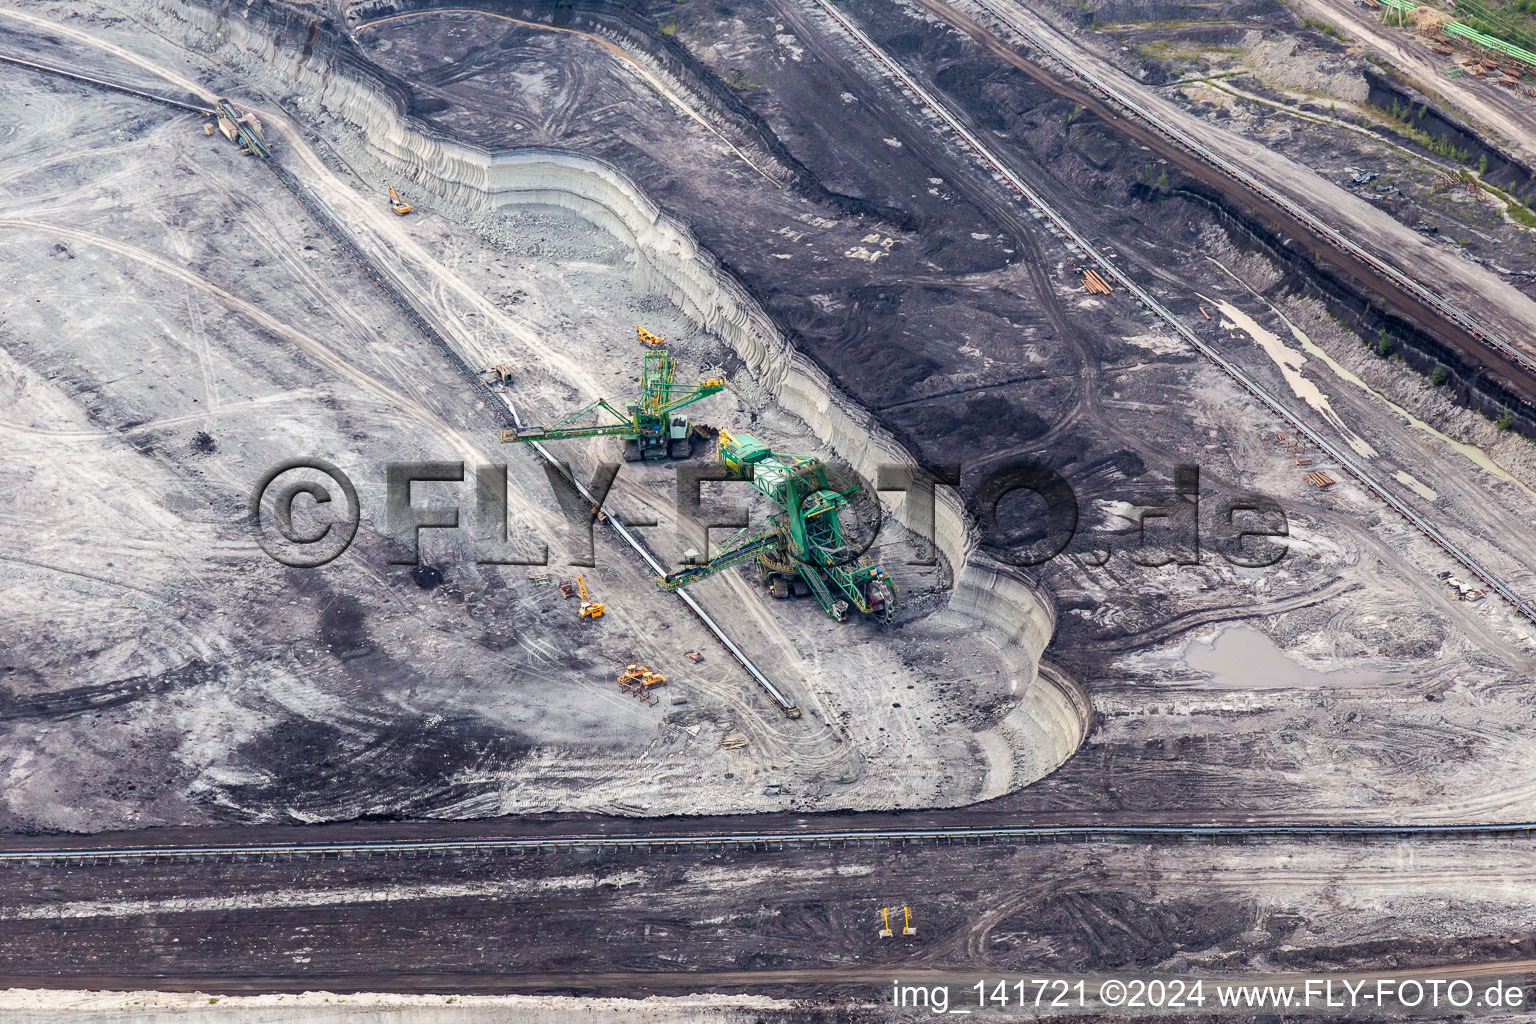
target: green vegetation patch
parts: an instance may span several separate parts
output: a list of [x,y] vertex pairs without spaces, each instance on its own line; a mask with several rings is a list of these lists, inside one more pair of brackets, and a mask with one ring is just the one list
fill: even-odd
[[[1394,99],[1391,109],[1369,104],[1365,107],[1397,131],[1430,152],[1463,163],[1470,162],[1470,151],[1455,145],[1447,139],[1432,135],[1412,122],[1410,118],[1415,116],[1415,108]],[[1417,117],[1422,117],[1424,108],[1420,107]]]

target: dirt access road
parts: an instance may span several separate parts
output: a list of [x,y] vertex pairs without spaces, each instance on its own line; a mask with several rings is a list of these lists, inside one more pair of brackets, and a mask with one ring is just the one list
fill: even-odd
[[1465,75],[1449,79],[1442,70],[1456,59],[1435,54],[1411,26],[1400,28],[1384,25],[1372,10],[1354,6],[1345,0],[1297,0],[1304,12],[1328,21],[1388,59],[1427,95],[1438,95],[1481,127],[1494,143],[1501,144],[1528,167],[1536,167],[1536,103],[1521,93],[1498,88],[1492,81],[1484,81]]

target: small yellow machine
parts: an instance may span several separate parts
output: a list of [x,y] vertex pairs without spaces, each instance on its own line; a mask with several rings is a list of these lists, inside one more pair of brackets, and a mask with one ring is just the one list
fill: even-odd
[[401,216],[408,214],[412,211],[412,206],[401,199],[399,195],[393,187],[388,187],[388,193],[392,209],[395,214]]
[[642,690],[654,686],[665,685],[667,681],[666,677],[642,664],[632,662],[617,678],[619,683],[626,689],[632,687]]
[[659,348],[665,344],[665,338],[649,331],[642,326],[636,325],[636,328],[640,342],[650,348]]
[[577,591],[580,603],[579,608],[579,616],[586,618],[598,618],[604,614],[605,607],[603,603],[593,601],[585,585],[583,576],[577,575]]
[[[912,936],[916,934],[916,930],[913,926],[911,912],[909,906],[902,906],[903,926],[901,932],[902,936]],[[894,937],[889,915],[889,908],[882,907],[880,913],[883,928],[879,931],[879,938],[885,938]]]
[[627,666],[624,671],[616,677],[621,691],[630,694],[651,705],[658,703],[658,698],[650,692],[650,687],[666,685],[666,677],[639,663],[632,663]]

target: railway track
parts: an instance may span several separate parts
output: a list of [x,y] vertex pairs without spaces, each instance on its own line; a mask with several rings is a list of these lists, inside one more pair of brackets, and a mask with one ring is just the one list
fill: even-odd
[[[683,589],[673,593],[683,602],[788,718],[800,718],[802,713],[795,700],[775,685],[727,635],[690,593]],[[600,517],[616,535],[640,557],[656,576],[665,576],[669,570],[615,516],[606,514]],[[565,464],[556,458],[539,442],[528,442],[542,458],[559,472],[582,496],[596,513],[602,506]],[[517,430],[523,426],[515,410],[507,403]]]
[[[963,826],[779,831],[658,832],[645,834],[378,840],[354,842],[153,845],[56,848],[31,847],[0,850],[0,866],[79,866],[167,862],[446,857],[580,853],[885,847],[985,843],[1121,843],[1330,841],[1335,842],[1515,841],[1536,838],[1536,821],[1488,824],[1392,825],[1343,824],[1067,825]],[[1536,610],[1414,512],[1207,343],[1114,265],[940,102],[827,0],[815,2],[1085,256],[1196,349],[1497,592],[1529,620],[1536,622]],[[483,384],[449,342],[410,301],[403,286],[388,269],[374,262],[321,198],[271,158],[273,173],[466,377],[476,383],[477,396],[494,398],[497,415],[521,426],[515,407]],[[768,680],[685,591],[678,595],[785,713],[799,715],[794,702]],[[204,114],[212,111],[99,79],[0,56],[1,61]],[[653,571],[664,572],[660,562],[613,516],[603,520]],[[540,457],[558,468],[596,510],[592,495],[545,447],[533,444]]]
[[[1292,428],[1332,459],[1337,465],[1469,571],[1531,623],[1536,624],[1536,608],[1380,482],[1362,464],[1313,429],[1249,375],[1205,341],[1123,271],[1086,238],[963,123],[960,118],[828,0],[815,0],[818,6],[885,69],[902,87],[960,138],[996,175],[1034,207],[1069,243],[1183,339]],[[1339,238],[1371,266],[1388,267],[1307,213],[1307,222],[1325,228],[1328,237]],[[1228,162],[1221,161],[1251,189],[1262,185]],[[1070,69],[1073,65],[1051,48],[1044,52]],[[989,0],[978,0],[985,8],[996,10]],[[1477,336],[1487,339],[1490,335],[1478,327]],[[1521,359],[1536,372],[1536,362]]]
[[407,297],[403,283],[386,267],[369,257],[360,247],[355,236],[340,220],[325,202],[269,154],[262,157],[281,183],[295,196],[311,215],[362,270],[397,306],[421,335],[440,351],[467,381],[479,399],[490,409],[502,428],[514,427],[516,419],[508,404],[468,364],[448,340]]
[[802,849],[836,849],[1003,843],[1119,843],[1332,841],[1341,843],[1520,840],[1536,838],[1536,823],[1416,825],[1280,824],[1013,826],[725,832],[385,840],[354,842],[102,847],[0,850],[0,867],[54,867],[212,861],[259,861],[452,857],[549,854],[657,853],[737,850],[755,852]]

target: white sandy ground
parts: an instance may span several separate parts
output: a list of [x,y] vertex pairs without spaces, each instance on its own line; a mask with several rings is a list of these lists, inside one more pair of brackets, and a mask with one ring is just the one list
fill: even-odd
[[[1274,448],[1272,422],[1254,413],[1224,380],[1204,394],[1192,414],[1212,426],[1239,423],[1231,438],[1233,463],[1299,511],[1292,521],[1292,550],[1341,574],[1316,592],[1317,610],[1308,611],[1295,594],[1286,594],[1284,573],[1255,574],[1251,592],[1237,594],[1246,611],[1273,616],[1264,629],[1291,654],[1312,666],[1360,661],[1366,669],[1386,657],[1401,657],[1384,646],[1383,635],[1424,647],[1415,685],[1457,688],[1451,702],[1429,705],[1415,689],[1397,695],[1395,729],[1432,741],[1450,717],[1452,727],[1497,748],[1490,752],[1507,784],[1489,794],[1486,762],[1472,759],[1431,772],[1418,762],[1405,768],[1391,762],[1395,748],[1372,738],[1348,749],[1364,754],[1351,762],[1329,738],[1301,740],[1314,763],[1286,779],[1285,794],[1326,792],[1316,805],[1387,814],[1411,793],[1433,798],[1425,813],[1444,818],[1462,817],[1471,805],[1490,813],[1519,807],[1531,789],[1532,757],[1515,735],[1489,735],[1488,721],[1522,722],[1526,712],[1494,704],[1489,695],[1508,681],[1507,666],[1522,674],[1529,658],[1525,633],[1496,601],[1470,605],[1455,601],[1433,575],[1444,560],[1399,522],[1381,518],[1380,508],[1345,484],[1319,496]],[[1108,744],[1141,735],[1163,736],[1162,722],[1147,715],[1177,715],[1179,730],[1202,736],[1229,728],[1232,714],[1311,714],[1295,695],[1200,692],[1180,654],[1189,639],[1210,641],[1214,634],[1208,628],[1189,637],[1172,631],[1164,650],[1129,654],[1114,666],[1134,680],[1122,688],[1110,679],[1098,695],[1098,707],[1112,715],[1100,738]],[[1530,578],[1523,553],[1509,554],[1510,522],[1527,523],[1530,515],[1520,494],[1515,502],[1458,453],[1418,452],[1397,437],[1396,423],[1357,408],[1344,415],[1353,383],[1319,383],[1342,418],[1381,453],[1378,462],[1432,483],[1445,523],[1471,533],[1479,555],[1519,582]],[[650,813],[673,779],[648,772],[640,781],[600,762],[579,762],[582,785],[603,789],[601,807]],[[1092,604],[1072,613],[1114,619],[1139,602],[1154,608],[1168,585],[1159,573],[1142,573],[1135,591],[1119,586],[1112,603],[1092,579],[1081,588]],[[486,772],[465,776],[478,785],[495,777],[499,792],[475,794],[443,812],[469,814],[517,810],[528,791],[523,774]],[[497,272],[474,238],[447,243],[447,227],[433,227],[428,255],[471,281]],[[402,226],[375,202],[326,194],[335,203],[349,202],[389,249],[397,245]],[[795,749],[783,724],[764,714],[746,722],[754,745],[783,744],[770,750]],[[501,342],[500,325],[480,333],[457,307],[445,313],[464,326],[479,354],[493,354]],[[797,750],[828,779],[851,760],[845,752],[808,751]],[[739,723],[720,720],[691,740],[668,734],[667,745],[693,743],[692,756]],[[752,607],[751,623],[781,641],[784,625],[774,610]],[[746,797],[762,793],[756,782],[777,781],[772,769],[755,762]],[[1324,336],[1314,321],[1287,306],[1285,314],[1321,344]],[[535,377],[531,397],[568,408],[572,397],[543,389]],[[537,756],[536,772],[572,763],[564,750]],[[582,329],[569,318],[545,315],[544,328],[567,335]],[[860,744],[893,746],[872,720]],[[838,706],[831,690],[825,707],[833,720],[854,709]],[[611,360],[622,348],[597,338],[595,350]],[[1303,374],[1321,382],[1324,361],[1308,362]],[[1406,607],[1423,610],[1408,631],[1401,628]],[[1266,330],[1282,339],[1292,332],[1266,320]],[[775,420],[772,428],[794,438],[794,425]],[[1250,338],[1230,331],[1233,346],[1254,346]],[[1366,762],[1382,774],[1368,783],[1362,780]],[[824,656],[828,632],[812,648],[815,659]],[[689,328],[660,325],[664,333],[679,331],[687,345]],[[538,320],[537,306],[511,317]],[[419,230],[432,222],[424,217],[403,227]],[[36,6],[57,17],[57,4]],[[134,28],[114,27],[117,39]],[[1358,590],[1361,579],[1370,579],[1369,591]],[[603,379],[623,379],[617,370]]]
[[[1508,908],[1529,905],[1523,853],[1517,862],[1495,857],[1473,877],[1467,871],[1465,850],[1456,858],[1417,857],[1409,848],[1361,873],[1299,863],[1290,868],[1284,855],[1260,856],[1222,872],[1178,864],[1142,852],[1107,854],[1119,867],[1143,869],[1147,885],[1161,893],[1266,892],[1253,928],[1262,930],[1268,911],[1282,909],[1290,892],[1315,891],[1319,902],[1341,910],[1329,926],[1328,940],[1361,941],[1416,914],[1408,928],[1428,933],[1463,934],[1470,892],[1477,897],[1478,927],[1528,928],[1528,912]],[[66,1013],[92,1020],[180,1020],[201,1019],[278,1020],[377,1019],[427,1021],[449,1018],[441,1011],[451,1005],[457,1021],[470,1009],[487,1019],[544,1020],[566,1019],[729,1020],[758,1011],[787,1009],[791,1004],[754,998],[712,997],[633,1001],[434,996],[406,997],[314,993],[296,996],[218,998],[193,994],[36,992],[15,990],[0,994],[0,1015],[21,1021],[52,1020]],[[294,890],[256,896],[234,895],[223,907],[321,906],[333,900],[360,904],[390,898],[432,900],[467,895],[460,886],[430,885],[399,893],[359,887],[310,892]],[[1520,767],[1500,774],[1502,785],[1480,809],[1458,801],[1434,810],[1451,817],[1479,811],[1491,813],[1528,803],[1529,752],[1513,748],[1501,763]],[[215,909],[199,900],[77,901],[53,908],[62,915],[81,918]],[[1264,704],[1270,697],[1223,693],[1168,698],[1167,714],[1204,717],[1188,734],[1226,727],[1211,711]],[[1302,737],[1307,774],[1336,773],[1343,793],[1347,784],[1372,785],[1371,765],[1352,764],[1326,743]],[[1483,741],[1491,726],[1464,727],[1466,709],[1442,705],[1426,708],[1421,700],[1412,706],[1441,720],[1430,724],[1441,731],[1467,729],[1470,741]],[[1297,542],[1340,560],[1354,556],[1308,525],[1297,529]],[[1412,743],[1398,738],[1391,753],[1405,761],[1404,771],[1427,771]],[[693,882],[718,889],[734,879],[696,872]],[[88,425],[70,423],[68,433],[91,444],[99,440]],[[1123,719],[1106,727],[1112,738],[1134,728]],[[1150,704],[1144,695],[1126,705],[1144,716]],[[1465,765],[1462,771],[1487,776],[1489,768],[1483,763]],[[488,883],[475,891],[494,899],[502,890]],[[1381,709],[1394,715],[1406,709],[1384,698]],[[605,878],[621,889],[630,879],[616,874]],[[7,908],[19,917],[33,912],[30,908]],[[1318,660],[1339,653],[1313,649]],[[1414,899],[1403,897],[1404,886],[1415,888]],[[1020,941],[1036,941],[1026,926]],[[1444,767],[1431,766],[1443,781]],[[1475,695],[1457,694],[1458,703]],[[1277,323],[1268,328],[1283,337]],[[1210,630],[1191,635],[1207,639]]]
[[[707,583],[736,608],[748,608],[750,626],[783,653],[788,678],[803,678],[824,671],[838,674],[839,686],[814,694],[824,721],[848,721],[854,744],[828,745],[808,744],[768,710],[752,704],[738,714],[715,716],[699,731],[660,728],[654,756],[641,779],[601,757],[575,757],[562,747],[536,751],[524,766],[512,771],[489,769],[466,772],[456,780],[477,790],[436,812],[462,815],[508,813],[527,808],[538,795],[528,783],[559,768],[566,768],[593,808],[652,814],[665,807],[680,779],[658,767],[705,757],[721,771],[738,768],[738,756],[709,751],[716,739],[727,731],[745,730],[752,739],[747,770],[733,771],[732,796],[762,807],[783,805],[762,795],[762,783],[800,780],[801,776],[783,764],[791,752],[820,785],[859,790],[858,799],[877,799],[867,791],[867,780],[878,775],[882,784],[900,792],[906,785],[946,788],[953,779],[927,777],[911,768],[919,759],[895,755],[910,752],[937,708],[919,710],[910,703],[917,695],[899,675],[873,696],[878,707],[898,701],[918,715],[882,718],[859,715],[851,687],[873,680],[870,657],[876,652],[866,645],[850,653],[851,669],[833,661],[835,627],[801,620],[809,643],[787,644],[785,616],[742,591],[738,579]],[[573,317],[557,286],[540,286],[514,309],[507,307],[504,283],[500,302],[490,297],[507,275],[505,251],[438,218],[424,215],[401,222],[376,200],[357,192],[308,151],[303,134],[275,114],[271,119],[332,206],[356,216],[359,228],[383,250],[396,256],[403,275],[414,281],[487,363],[543,337],[559,337],[570,350],[596,354],[576,359],[556,349],[552,365],[560,372],[573,363],[581,366],[580,390],[551,386],[551,375],[541,372],[517,383],[518,394],[551,409],[568,408],[584,394],[626,386],[631,375],[623,359],[634,357],[627,339],[605,336],[583,317]],[[623,267],[624,255],[587,248],[560,255],[560,281],[587,280],[573,291],[611,320],[645,319],[676,340],[694,365],[711,365],[720,355],[709,339],[699,337],[677,313],[644,294],[622,298],[634,285]],[[1342,545],[1329,540],[1324,526],[1337,530],[1344,521],[1332,513],[1323,523],[1298,517],[1293,534],[1295,551],[1319,553],[1330,565],[1347,566],[1360,559],[1358,535]],[[1507,646],[1507,615],[1491,601],[1475,607],[1445,605],[1463,632],[1493,647]],[[1316,660],[1364,654],[1352,641],[1341,653],[1329,630],[1293,633],[1286,641]],[[970,793],[996,793],[1000,784],[1000,744],[995,736],[964,755],[986,764],[985,775],[969,780]],[[1394,578],[1424,576],[1422,555],[1406,556],[1371,538],[1378,550],[1368,550],[1365,565],[1389,565]],[[496,722],[518,722],[529,702],[489,682],[484,689],[464,696],[472,701],[492,692]],[[704,697],[727,706],[743,692],[740,682],[718,673],[693,680]],[[500,223],[496,236],[532,228],[538,235],[581,234],[569,221],[533,219]],[[1170,700],[1184,715],[1213,703],[1223,708],[1248,706],[1228,691],[1196,699],[1181,691]],[[199,781],[215,792],[250,773],[240,765],[213,765]],[[293,816],[327,817],[359,809],[347,799],[326,806],[293,808]],[[810,441],[782,416],[765,421],[765,428],[798,444]],[[296,708],[306,714],[327,713],[335,705],[309,688]],[[1448,647],[1430,670],[1435,678],[1449,678],[1462,651]],[[1342,488],[1335,493],[1351,515],[1373,515],[1374,508]],[[194,754],[203,759],[228,740],[205,729]],[[1221,416],[1241,403],[1227,388],[1214,391],[1210,400]],[[540,260],[518,251],[517,272],[538,280]],[[1126,666],[1157,676],[1158,656],[1129,658]],[[548,672],[556,652],[527,649],[528,662]],[[174,64],[182,57],[165,55],[162,43],[147,37],[143,43],[158,55],[153,65]],[[1375,611],[1358,607],[1347,614],[1362,619],[1361,629],[1377,629]],[[1284,496],[1304,506],[1316,504],[1302,482]],[[623,701],[594,687],[605,711],[623,712]],[[264,722],[260,716],[241,714],[235,720],[251,736]],[[227,705],[183,710],[205,725],[208,713],[227,713]],[[1357,789],[1348,778],[1337,799],[1352,806]],[[1399,543],[1402,530],[1388,522],[1376,531]],[[980,663],[965,665],[965,678],[986,678]],[[1255,599],[1268,607],[1267,581],[1256,583]],[[408,376],[413,364],[401,353],[393,370]],[[1143,678],[1141,696],[1129,705],[1145,710],[1149,692]],[[51,749],[69,749],[71,737],[58,734]],[[628,601],[613,604],[616,618],[634,610]],[[543,725],[554,725],[560,710],[549,707]],[[37,5],[36,9],[58,18],[58,5]],[[1150,602],[1160,584],[1146,573]],[[1117,695],[1102,706],[1117,710],[1125,706]],[[280,253],[280,239],[267,238],[265,244]],[[47,758],[40,757],[26,768],[34,773]],[[616,318],[609,312],[616,303],[626,310]],[[1370,443],[1380,449],[1384,442],[1373,432]],[[711,789],[708,795],[724,798],[727,790]],[[637,715],[625,715],[627,725],[638,725]],[[801,795],[790,806],[808,806]],[[651,504],[642,488],[636,498]],[[288,208],[274,204],[272,216]],[[552,348],[547,344],[537,350],[541,356]],[[437,635],[434,646],[450,642]],[[705,809],[691,800],[689,809]],[[368,803],[362,811],[381,809]]]
[[102,1024],[123,1021],[146,1024],[216,1021],[237,1024],[274,1024],[285,1022],[366,1024],[373,1021],[397,1024],[431,1024],[493,1021],[526,1024],[565,1024],[588,1021],[644,1021],[648,1024],[687,1024],[699,1021],[735,1022],[752,1020],[754,1014],[766,1011],[789,1012],[796,1006],[790,1001],[751,995],[695,995],[631,1000],[550,996],[475,996],[313,992],[251,996],[211,996],[205,993],[171,993],[155,991],[93,991],[10,989],[0,991],[0,1018],[11,1024],[40,1024],[66,1017],[71,1020]]
[[[426,723],[472,720],[534,741],[520,763],[475,765],[412,792],[323,788],[280,810],[286,820],[321,820],[400,808],[458,817],[573,808],[640,814],[967,801],[996,794],[1052,768],[1048,738],[1012,727],[981,739],[972,709],[1013,692],[1006,654],[983,642],[956,646],[958,624],[938,618],[891,635],[832,623],[805,606],[774,606],[737,574],[700,586],[698,595],[808,711],[789,723],[627,556],[605,547],[592,580],[610,613],[591,628],[527,583],[522,568],[490,572],[468,588],[505,584],[490,609],[398,589],[401,571],[356,556],[379,531],[382,463],[405,457],[512,463],[512,520],[562,553],[564,532],[541,469],[521,450],[500,448],[461,380],[352,269],[332,262],[332,245],[255,161],[241,161],[189,118],[152,111],[136,140],[115,129],[108,108],[132,125],[146,105],[49,83],[20,106],[39,119],[8,139],[11,194],[0,198],[0,221],[28,279],[11,292],[12,326],[58,365],[44,373],[8,357],[0,365],[12,402],[3,417],[19,490],[2,522],[28,554],[7,559],[7,630],[49,640],[40,681],[11,677],[18,697],[162,674],[197,660],[231,669],[233,677],[70,723],[19,722],[0,762],[9,814],[36,827],[91,828],[202,820],[197,803],[260,816],[237,792],[269,783],[272,769],[241,752],[283,720],[325,724],[358,741],[395,716]],[[298,128],[274,112],[266,120],[292,168],[448,323],[478,363],[516,363],[515,400],[542,415],[633,388],[637,351],[629,324],[643,321],[671,338],[687,373],[702,373],[726,358],[719,344],[648,287],[621,247],[569,214],[520,212],[497,221],[501,242],[422,211],[404,222],[325,164]],[[311,451],[332,454],[358,481],[365,510],[364,540],[323,578],[366,604],[378,649],[426,678],[352,677],[325,646],[280,641],[311,629],[325,611],[283,592],[233,509],[267,465]],[[616,693],[612,659],[653,663],[690,702],[680,722]],[[789,448],[816,447],[801,423],[744,399],[749,387],[699,407],[705,420],[731,424],[758,413],[757,431]],[[651,540],[671,555],[669,474],[657,469],[618,490],[663,517]],[[125,437],[169,449],[202,428],[217,436],[219,452],[179,467],[142,455]],[[35,526],[68,499],[97,534],[38,535]],[[127,49],[64,19],[60,37],[116,64]],[[170,59],[133,54],[132,65],[206,96]],[[124,796],[132,767],[114,763],[123,748],[166,768]],[[72,391],[97,384],[108,422],[90,422]],[[934,585],[934,574],[906,570],[899,543],[888,556],[914,594]],[[61,155],[49,132],[66,136],[72,176],[38,179]],[[555,604],[567,635],[524,628]],[[427,538],[428,558],[463,558],[464,546]],[[919,685],[936,658],[954,697]],[[61,18],[0,9],[26,30]],[[750,737],[745,751],[720,751],[716,741],[734,731]],[[490,655],[474,639],[482,631],[513,645]],[[698,668],[680,660],[689,647],[710,651]],[[124,430],[111,421],[126,406],[140,422]],[[765,796],[767,783],[790,784],[791,797]],[[267,634],[255,658],[244,632]],[[726,783],[698,791],[700,773]]]

